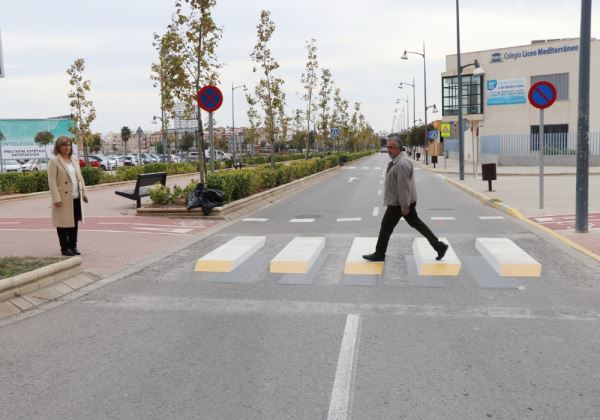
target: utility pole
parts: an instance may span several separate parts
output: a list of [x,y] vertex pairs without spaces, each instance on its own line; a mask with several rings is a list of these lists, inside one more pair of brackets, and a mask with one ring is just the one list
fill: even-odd
[[581,7],[580,41],[579,56],[578,112],[577,139],[576,195],[576,231],[580,233],[588,233],[588,209],[589,187],[589,127],[590,75],[590,48],[591,26],[591,14],[592,0],[581,0]]

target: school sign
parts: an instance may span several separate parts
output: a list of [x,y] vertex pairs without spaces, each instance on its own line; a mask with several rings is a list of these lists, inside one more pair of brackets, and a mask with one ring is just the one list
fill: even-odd
[[47,119],[0,119],[0,131],[3,135],[3,139],[0,144],[2,152],[0,158],[5,159],[22,159],[43,158],[52,156],[54,146],[52,142],[44,148],[37,145],[34,140],[37,133],[44,131],[48,131],[53,134],[55,140],[61,136],[75,137],[68,129],[75,126],[74,120],[69,117],[59,117]]

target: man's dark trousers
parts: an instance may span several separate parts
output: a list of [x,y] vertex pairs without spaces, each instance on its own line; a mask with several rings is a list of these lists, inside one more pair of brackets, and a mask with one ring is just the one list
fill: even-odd
[[400,206],[388,206],[382,220],[375,253],[381,256],[385,256],[390,237],[394,229],[401,217],[404,217],[408,224],[422,234],[436,251],[438,250],[440,242],[438,239],[428,227],[417,215],[416,206],[416,202],[410,205],[409,213],[405,216],[402,216]]

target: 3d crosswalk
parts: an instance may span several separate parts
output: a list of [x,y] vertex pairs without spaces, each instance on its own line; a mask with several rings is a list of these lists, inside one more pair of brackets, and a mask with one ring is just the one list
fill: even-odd
[[[487,264],[501,277],[541,277],[542,265],[508,238],[475,238],[475,247]],[[266,236],[237,236],[197,260],[195,268],[196,272],[213,272],[228,273],[234,270],[264,247],[266,242]],[[327,237],[299,237],[292,238],[270,261],[269,268],[270,273],[305,274],[312,269],[327,245]],[[415,238],[412,244],[412,255],[418,276],[444,276],[449,277],[458,276],[462,268],[462,264],[451,244],[446,238],[439,238],[450,246],[443,260],[436,261],[437,254],[429,244],[425,238]],[[373,262],[363,259],[362,255],[374,252],[377,239],[372,237],[354,237],[344,264],[344,275],[369,275],[382,276],[386,262]]]

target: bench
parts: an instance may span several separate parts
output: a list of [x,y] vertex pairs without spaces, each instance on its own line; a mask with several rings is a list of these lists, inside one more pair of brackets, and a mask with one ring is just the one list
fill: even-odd
[[115,191],[115,194],[132,200],[136,200],[137,208],[141,208],[141,197],[149,196],[149,190],[152,186],[158,182],[164,186],[166,183],[167,172],[158,172],[156,173],[149,173],[139,174],[137,180],[136,184],[134,189],[121,191]]

